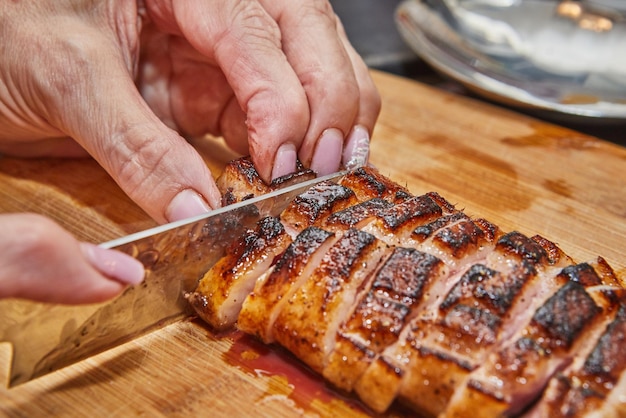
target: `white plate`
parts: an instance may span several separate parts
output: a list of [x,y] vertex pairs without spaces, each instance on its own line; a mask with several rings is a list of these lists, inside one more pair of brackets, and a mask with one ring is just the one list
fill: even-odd
[[593,30],[581,28],[574,18],[557,14],[557,7],[577,3],[540,0],[406,0],[397,8],[396,21],[400,33],[412,49],[425,61],[439,71],[460,82],[470,89],[493,100],[518,107],[542,111],[585,120],[603,122],[626,121],[626,66],[618,61],[626,58],[626,24],[622,13],[614,11],[599,14],[601,18],[612,19],[610,29]]

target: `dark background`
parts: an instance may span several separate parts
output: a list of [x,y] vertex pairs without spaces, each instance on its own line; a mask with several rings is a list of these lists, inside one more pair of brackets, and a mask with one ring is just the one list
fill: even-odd
[[[413,52],[405,43],[399,34],[394,21],[394,13],[401,0],[330,0],[335,12],[339,16],[354,47],[361,55],[369,67],[403,76],[453,92],[486,100],[473,94],[458,83],[434,71]],[[535,117],[626,146],[626,123],[613,124],[573,121],[569,118],[562,119],[546,118],[545,114],[530,114]]]

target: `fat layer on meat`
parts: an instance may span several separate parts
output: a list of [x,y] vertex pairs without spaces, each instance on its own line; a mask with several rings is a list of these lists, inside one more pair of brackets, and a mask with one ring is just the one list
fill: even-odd
[[[337,183],[320,183],[297,197],[282,214],[247,232],[219,263],[204,276],[190,300],[202,318],[219,330],[234,325],[266,342],[281,344],[340,390],[356,393],[374,412],[384,412],[397,400],[424,416],[456,417],[491,416],[625,416],[626,363],[621,346],[626,338],[625,284],[602,258],[578,264],[547,238],[503,231],[485,219],[469,217],[435,192],[418,196],[366,166],[350,173]],[[266,187],[246,159],[233,161],[219,182],[227,203],[267,192],[298,178],[289,177]],[[312,174],[303,169],[297,175],[307,178]]]

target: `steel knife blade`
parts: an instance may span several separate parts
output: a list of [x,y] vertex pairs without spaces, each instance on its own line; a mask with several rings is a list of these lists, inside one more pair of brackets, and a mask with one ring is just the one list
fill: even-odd
[[195,289],[197,282],[224,253],[226,247],[264,216],[277,216],[298,195],[319,182],[336,181],[347,172],[339,172],[333,174],[294,184],[272,192],[212,211],[208,214],[160,226],[104,243],[103,247],[116,249],[132,255],[144,264],[146,271],[144,283],[127,288],[121,295],[107,303],[85,306],[51,305],[18,300],[0,301],[0,341],[9,342],[14,346],[8,385],[12,387],[60,369],[124,343],[192,314],[190,306],[184,295]]

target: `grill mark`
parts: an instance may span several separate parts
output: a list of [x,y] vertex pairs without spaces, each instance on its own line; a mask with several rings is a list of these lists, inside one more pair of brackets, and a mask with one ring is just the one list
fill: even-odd
[[354,303],[353,298],[370,270],[374,269],[380,261],[381,253],[385,247],[372,235],[356,229],[350,229],[335,242],[323,257],[322,261],[303,286],[294,293],[278,316],[274,324],[274,336],[279,343],[291,351],[315,370],[319,372],[323,370],[326,354],[333,349],[330,338],[334,341],[340,319],[344,317],[346,309]]
[[412,195],[404,188],[382,176],[375,169],[362,167],[353,171],[342,179],[341,184],[354,190],[360,202],[365,201],[375,198],[383,198],[398,202],[410,198]]
[[329,227],[338,226],[345,228],[355,227],[361,222],[373,216],[380,216],[385,211],[390,209],[393,205],[392,203],[380,198],[374,198],[339,211],[332,214],[325,220],[324,225]]
[[320,221],[332,212],[339,210],[356,203],[356,198],[354,192],[344,186],[330,182],[322,182],[312,187],[305,192],[297,196],[294,200],[281,215],[281,220],[293,226],[299,231]]
[[535,314],[530,325],[543,328],[538,333],[548,336],[549,344],[544,346],[545,349],[570,348],[574,340],[582,330],[601,310],[587,292],[583,286],[578,283],[570,281],[558,290]]
[[442,215],[442,208],[434,202],[430,197],[424,195],[415,197],[395,205],[382,213],[379,216],[385,228],[390,231],[395,231],[410,222],[422,221],[426,221]]
[[543,247],[533,240],[516,231],[513,231],[502,236],[496,243],[496,250],[500,251],[509,256],[515,256],[528,261],[534,265],[536,265],[548,262],[548,255]]
[[[360,300],[352,314],[341,327],[336,349],[329,358],[329,364],[323,375],[337,386],[345,390],[351,390],[370,363],[385,348],[397,340],[405,325],[417,311],[423,300],[425,290],[435,281],[440,278],[445,269],[442,261],[433,256],[413,249],[397,247],[376,272],[366,295]],[[351,355],[360,357],[361,363],[355,364],[351,361],[350,370],[345,370],[346,359]],[[367,346],[367,352],[362,351],[361,346]]]

